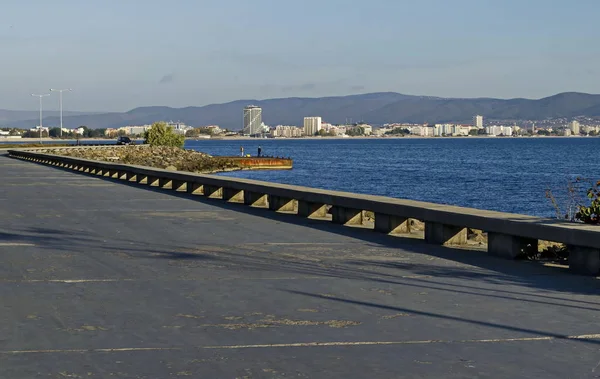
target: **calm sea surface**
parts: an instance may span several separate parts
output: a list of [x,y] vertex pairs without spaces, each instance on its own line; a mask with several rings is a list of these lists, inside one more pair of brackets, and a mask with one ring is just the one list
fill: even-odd
[[600,138],[518,138],[392,139],[323,139],[204,140],[186,142],[186,147],[215,155],[237,155],[242,145],[246,153],[255,155],[259,144],[265,155],[293,157],[294,169],[281,171],[245,171],[219,174],[219,175],[254,179],[328,189],[378,195],[541,216],[554,216],[555,212],[545,194],[547,188],[552,189],[562,203],[566,197],[568,180],[579,176],[600,180]]

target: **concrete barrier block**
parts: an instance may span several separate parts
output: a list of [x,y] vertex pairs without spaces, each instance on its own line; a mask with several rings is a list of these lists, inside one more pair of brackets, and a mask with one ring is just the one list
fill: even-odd
[[294,212],[296,209],[296,200],[289,198],[281,197],[279,196],[269,195],[268,199],[269,209],[274,211],[285,212]]
[[265,194],[247,191],[244,191],[244,204],[255,207],[268,207],[268,196]]
[[243,190],[228,188],[223,188],[223,199],[229,202],[242,203],[244,202],[244,192]]
[[389,234],[403,234],[410,233],[410,224],[408,218],[390,215],[379,213],[375,213],[375,224],[374,229],[379,232]]
[[323,218],[327,217],[327,209],[325,204],[316,203],[304,201],[298,201],[298,215],[303,217],[312,218],[310,217],[317,218]]
[[529,253],[538,251],[538,240],[525,238],[497,233],[489,233],[488,235],[488,253],[491,255],[510,259],[514,259],[525,256]]
[[465,227],[461,227],[427,221],[425,223],[425,241],[429,243],[440,245],[463,245],[467,243],[467,230]]
[[203,185],[198,183],[190,182],[188,182],[187,185],[186,191],[188,194],[199,195],[203,195],[204,193]]
[[217,186],[205,185],[203,187],[203,195],[209,198],[223,199],[223,191],[222,187]]
[[332,220],[335,224],[350,225],[363,225],[363,211],[358,209],[348,208],[335,206],[331,208]]
[[585,275],[596,275],[600,274],[600,249],[569,245],[567,247],[569,251],[569,269],[575,273]]

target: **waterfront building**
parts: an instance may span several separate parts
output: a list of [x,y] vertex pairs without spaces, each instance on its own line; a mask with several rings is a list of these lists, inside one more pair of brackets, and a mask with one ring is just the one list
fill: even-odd
[[322,125],[322,118],[320,117],[305,117],[304,120],[304,132],[306,136],[312,136],[319,132],[320,129],[321,131]]
[[244,108],[243,115],[243,135],[259,135],[262,131],[262,108],[253,105],[249,105]]
[[151,125],[144,125],[140,126],[126,126],[116,129],[117,134],[120,131],[124,131],[126,135],[137,135],[145,133],[145,132],[151,128]]
[[175,133],[185,135],[186,132],[193,129],[193,127],[189,126],[184,123],[180,122],[175,122],[171,121],[166,123],[167,127],[171,127]]
[[477,115],[473,117],[473,126],[479,129],[483,128],[483,116],[479,115]]
[[435,124],[433,134],[434,132],[434,136],[450,136],[453,134],[454,130],[454,125],[452,124]]
[[434,135],[434,128],[432,127],[426,126],[428,127],[423,126],[422,128],[421,126],[421,131],[420,135],[423,136],[429,137]]
[[513,127],[507,126],[503,126],[493,125],[485,128],[486,132],[487,135],[494,136],[512,136],[513,132]]
[[513,127],[507,126],[503,126],[502,129],[502,134],[505,136],[512,136],[513,132]]
[[375,129],[373,132],[374,135],[378,136],[382,136],[386,134],[388,132],[390,132],[394,129],[386,127],[380,127],[382,128]]
[[371,135],[373,133],[373,129],[371,125],[365,124],[361,124],[358,126],[362,127],[365,135]]
[[210,134],[216,135],[220,134],[224,132],[223,128],[222,130],[218,125],[211,125],[203,127],[207,129],[212,133]]
[[326,131],[328,131],[335,126],[330,123],[326,122],[324,122],[322,120],[321,127],[322,129]]
[[344,127],[343,130],[340,126],[336,126],[332,125],[329,129],[329,133],[331,133],[335,135],[336,136],[345,135],[346,130]]
[[35,132],[39,132],[40,130],[44,132],[49,132],[49,127],[44,127],[36,126],[35,128],[31,128],[30,131]]
[[569,124],[569,129],[570,129],[573,135],[579,135],[580,133],[580,124],[578,121],[574,120]]
[[271,136],[277,138],[295,138],[300,137],[304,135],[304,129],[295,126],[279,125],[271,130]]

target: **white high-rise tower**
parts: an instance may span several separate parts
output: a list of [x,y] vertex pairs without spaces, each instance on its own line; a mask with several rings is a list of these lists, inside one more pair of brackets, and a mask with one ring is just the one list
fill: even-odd
[[250,135],[256,135],[262,133],[262,108],[255,106],[251,105],[244,108],[243,117],[243,134]]

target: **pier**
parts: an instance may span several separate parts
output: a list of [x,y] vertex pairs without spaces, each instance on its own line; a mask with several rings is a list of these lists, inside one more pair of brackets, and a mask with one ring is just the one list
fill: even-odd
[[[598,369],[600,290],[595,261],[600,242],[597,231],[590,227],[551,222],[525,216],[321,190],[239,179],[184,173],[15,151],[12,158],[0,155],[0,275],[3,313],[0,322],[0,378],[114,377],[309,378],[472,377],[593,377]],[[539,239],[565,242],[577,251],[572,270],[510,260]],[[477,227],[490,232],[490,244],[486,250],[464,248],[465,227]],[[411,217],[425,222],[424,240],[402,236]],[[364,211],[374,212],[374,224],[365,223]]]

